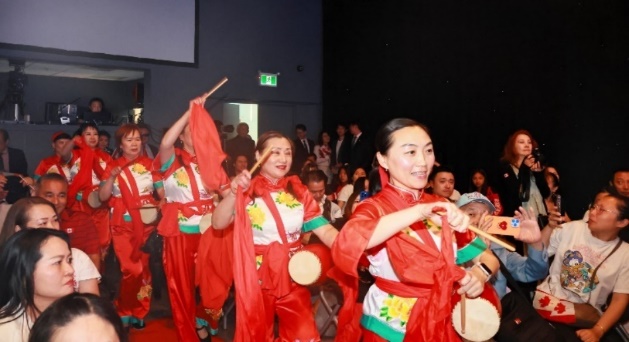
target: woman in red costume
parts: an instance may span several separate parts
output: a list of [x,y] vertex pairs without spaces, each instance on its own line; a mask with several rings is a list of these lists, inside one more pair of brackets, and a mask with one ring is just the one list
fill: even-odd
[[274,341],[273,328],[276,314],[279,319],[279,341],[320,341],[313,315],[308,289],[291,281],[288,272],[288,262],[291,255],[302,247],[300,234],[313,231],[325,245],[331,246],[338,233],[321,214],[318,204],[297,176],[286,176],[291,167],[294,147],[291,141],[279,132],[269,131],[260,136],[256,148],[256,159],[260,160],[267,149],[272,149],[268,159],[262,161],[260,173],[252,179],[250,173],[245,170],[231,182],[231,191],[219,204],[212,217],[214,229],[222,229],[234,221],[234,266],[234,279],[236,291],[236,341]]
[[111,241],[111,234],[109,220],[109,213],[108,208],[104,207],[94,208],[88,204],[88,196],[93,192],[98,193],[98,188],[102,179],[104,179],[104,172],[107,164],[112,161],[111,156],[102,150],[98,148],[98,127],[92,123],[82,123],[77,132],[79,136],[75,138],[65,145],[61,154],[62,160],[69,160],[70,178],[68,192],[68,207],[76,211],[81,211],[89,214],[97,230],[101,252],[101,257],[103,260]]
[[[335,265],[334,276],[344,291],[344,304],[339,316],[337,341],[358,341],[361,332],[353,323],[358,313],[354,310],[358,286],[357,266],[362,255],[366,254],[369,264],[369,271],[376,280],[364,297],[361,321],[363,341],[458,341],[459,337],[453,329],[451,321],[451,298],[455,283],[461,285],[457,292],[472,297],[480,296],[485,282],[455,265],[455,240],[451,230],[465,231],[470,219],[454,205],[436,196],[423,192],[435,160],[432,141],[425,127],[411,119],[394,119],[382,126],[376,136],[376,147],[383,190],[376,195],[362,202],[341,231],[332,248],[332,254]],[[439,224],[442,229],[428,229],[424,222],[428,219]]]
[[[221,149],[215,125],[207,111],[203,107],[205,101],[202,97],[190,101],[189,108],[164,135],[160,147],[159,153],[154,162],[162,175],[167,203],[162,206],[162,219],[158,226],[158,233],[164,237],[163,261],[173,316],[179,341],[211,341],[211,336],[205,328],[209,323],[212,330],[217,328],[223,305],[231,285],[231,241],[228,236],[224,237],[210,228],[204,233],[201,225],[203,216],[212,214],[214,207],[214,196],[216,192],[226,196],[229,191],[229,179],[220,165],[226,156]],[[195,281],[199,286],[202,304],[197,305],[195,294]]]
[[104,176],[104,180],[100,186],[99,197],[102,202],[108,202],[111,209],[111,217],[110,221],[114,251],[119,260],[122,274],[119,296],[116,302],[117,310],[125,326],[131,325],[140,329],[144,327],[144,318],[148,313],[150,305],[152,291],[150,270],[148,266],[149,255],[141,250],[148,237],[155,228],[153,224],[143,223],[141,214],[142,206],[149,205],[154,211],[157,205],[154,195],[155,191],[161,199],[163,195],[162,183],[157,173],[151,172],[152,160],[142,155],[141,139],[139,128],[134,124],[125,124],[116,131],[115,138],[118,149],[123,153],[120,157],[108,163]]

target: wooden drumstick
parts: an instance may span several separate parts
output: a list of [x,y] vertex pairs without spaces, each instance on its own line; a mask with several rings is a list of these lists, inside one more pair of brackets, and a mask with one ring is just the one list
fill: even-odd
[[261,156],[249,171],[251,175],[252,174],[253,174],[262,163],[270,154],[272,151],[273,146],[269,146],[264,152]]
[[[510,251],[515,251],[515,247],[503,241],[484,231],[474,226],[470,225],[468,225],[467,229],[468,229],[475,233],[476,235],[481,236],[501,246]],[[440,216],[443,216],[447,213],[441,212],[436,212],[436,214]]]
[[464,293],[462,294],[461,295],[461,299],[460,303],[461,305],[461,333],[464,334],[465,334],[466,326],[466,294]]
[[19,178],[23,181],[25,186],[27,186],[32,190],[34,191],[35,189],[33,186],[27,183],[25,177],[24,178],[21,174],[9,172],[3,172],[4,177],[9,176],[15,176]]
[[217,90],[225,83],[229,80],[228,79],[227,77],[223,77],[220,82],[215,85],[212,89],[203,95],[203,100],[205,100]]

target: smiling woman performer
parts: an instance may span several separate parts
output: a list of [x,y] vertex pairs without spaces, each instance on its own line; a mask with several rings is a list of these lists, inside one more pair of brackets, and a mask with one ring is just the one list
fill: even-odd
[[279,316],[279,336],[282,341],[320,341],[314,320],[308,289],[291,281],[288,272],[289,256],[302,247],[301,232],[314,232],[326,246],[330,246],[339,232],[321,216],[319,206],[297,176],[286,177],[291,167],[294,148],[290,139],[278,132],[270,131],[260,135],[256,149],[256,159],[260,160],[264,151],[271,147],[271,153],[267,160],[262,160],[260,174],[252,179],[249,171],[244,171],[231,181],[231,191],[218,205],[212,218],[214,228],[223,229],[234,221],[234,265],[239,265],[234,271],[237,305],[237,322],[235,340],[274,341],[273,330],[275,316]]
[[[364,298],[361,322],[363,329],[363,341],[454,341],[459,339],[452,326],[450,299],[455,283],[460,283],[458,293],[473,297],[479,296],[485,284],[473,273],[455,266],[455,250],[452,230],[465,231],[470,219],[454,205],[436,196],[423,193],[435,159],[432,142],[426,128],[412,119],[393,119],[381,127],[376,136],[377,155],[383,188],[381,192],[366,200],[359,206],[341,231],[332,249],[335,266],[335,277],[344,291],[344,304],[339,317],[339,331],[336,341],[357,341],[361,332],[354,329],[351,323],[354,319],[353,307],[356,300],[358,285],[357,265],[365,252],[370,263],[369,271],[376,279]],[[425,219],[441,224],[442,230],[426,229]]]
[[137,328],[144,328],[143,319],[149,311],[151,296],[151,276],[148,264],[149,255],[141,250],[148,237],[155,228],[152,222],[144,223],[140,212],[143,205],[148,205],[154,208],[157,204],[153,196],[156,191],[159,197],[163,197],[163,189],[158,175],[151,172],[152,160],[142,155],[141,140],[139,128],[133,124],[127,124],[122,126],[116,131],[115,138],[117,146],[122,152],[122,156],[109,163],[103,177],[105,181],[100,184],[99,199],[104,202],[110,199],[109,204],[111,208],[111,227],[114,250],[119,260],[123,275],[116,307],[125,325],[131,324]]
[[27,342],[33,323],[41,313],[56,300],[74,291],[74,270],[72,266],[72,255],[67,234],[57,230],[43,228],[41,229],[23,229],[13,235],[4,243],[0,252],[0,318],[0,335],[5,341]]
[[92,123],[83,123],[77,131],[77,136],[62,147],[59,154],[62,160],[68,161],[69,169],[68,207],[75,211],[87,212],[96,228],[99,241],[101,257],[103,260],[111,241],[111,234],[109,224],[109,214],[107,208],[103,207],[94,208],[87,202],[91,193],[97,193],[106,165],[112,160],[110,155],[98,148],[98,127]]

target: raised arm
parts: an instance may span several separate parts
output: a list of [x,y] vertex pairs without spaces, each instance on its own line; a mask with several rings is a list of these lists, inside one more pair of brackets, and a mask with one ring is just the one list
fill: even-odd
[[174,154],[174,145],[185,128],[189,121],[192,106],[195,102],[203,105],[205,101],[199,97],[189,102],[189,107],[186,111],[167,131],[164,135],[160,144],[159,152],[160,158],[160,162],[162,165],[168,162]]

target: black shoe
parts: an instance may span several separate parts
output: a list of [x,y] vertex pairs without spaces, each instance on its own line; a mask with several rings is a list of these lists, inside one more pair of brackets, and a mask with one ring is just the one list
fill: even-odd
[[145,327],[145,322],[142,320],[135,322],[131,324],[132,327],[137,330],[143,330]]
[[[202,342],[211,342],[211,335],[204,326],[196,329],[197,335],[199,337],[199,341]],[[204,331],[208,334],[207,335],[205,338],[201,338],[200,336],[200,332],[201,332]]]

